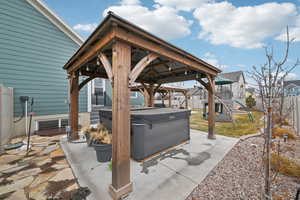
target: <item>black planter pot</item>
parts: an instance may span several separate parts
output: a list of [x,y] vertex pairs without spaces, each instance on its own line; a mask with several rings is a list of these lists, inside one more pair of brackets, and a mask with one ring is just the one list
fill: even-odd
[[112,144],[101,144],[93,143],[92,145],[94,148],[96,152],[97,161],[100,162],[109,162],[111,160],[112,156]]

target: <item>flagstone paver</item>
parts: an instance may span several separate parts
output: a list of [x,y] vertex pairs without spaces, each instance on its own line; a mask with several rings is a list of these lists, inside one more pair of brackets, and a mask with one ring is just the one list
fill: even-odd
[[[26,151],[26,146],[16,149],[6,151],[4,155],[0,156],[0,191],[1,199],[5,198],[8,200],[41,200],[49,198],[49,194],[58,196],[64,192],[69,192],[78,189],[79,187],[68,163],[65,158],[64,152],[60,147],[58,143],[61,136],[47,137],[41,137],[35,135],[31,137],[31,150],[28,154]],[[27,138],[16,138],[10,141],[11,143],[26,142]],[[57,188],[53,191],[48,192],[53,186],[66,184],[63,186],[65,187]]]
[[19,190],[15,192],[10,196],[9,196],[7,200],[27,200],[27,199],[24,189],[20,189],[22,190]]
[[71,168],[67,168],[65,169],[64,169],[58,172],[57,175],[50,179],[50,181],[56,181],[56,182],[65,180],[69,180],[74,179],[74,178]]
[[0,187],[0,195],[11,192],[15,191],[19,191],[18,190],[23,188],[31,184],[31,182],[35,179],[31,176],[24,178],[20,180],[18,180],[10,184],[5,185],[5,186]]
[[18,173],[7,178],[7,180],[13,180],[13,181],[22,179],[22,178],[30,176],[34,176],[41,172],[41,169],[39,168],[32,168],[34,169],[29,169],[21,171]]

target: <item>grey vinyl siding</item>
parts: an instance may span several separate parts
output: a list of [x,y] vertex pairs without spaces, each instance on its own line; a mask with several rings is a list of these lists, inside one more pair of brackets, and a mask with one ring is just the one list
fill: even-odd
[[[32,96],[35,100],[34,112],[38,115],[64,114],[68,112],[68,106],[66,102],[68,95],[68,85],[67,74],[62,68],[67,61],[79,47],[79,46],[38,11],[24,0],[0,0],[0,82],[6,86],[14,88],[14,112],[15,116],[21,115],[21,107],[19,101],[19,96]],[[85,86],[80,93],[80,112],[87,112],[87,89]]]

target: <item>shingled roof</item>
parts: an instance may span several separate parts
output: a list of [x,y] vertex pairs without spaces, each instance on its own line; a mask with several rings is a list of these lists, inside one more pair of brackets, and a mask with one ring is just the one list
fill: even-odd
[[233,72],[223,73],[219,74],[219,78],[220,77],[224,78],[229,79],[235,82],[238,82],[241,75],[243,76],[244,80],[245,80],[243,73],[243,71],[237,71]]
[[284,86],[286,86],[292,84],[299,86],[300,86],[300,80],[291,80],[287,81],[284,81]]

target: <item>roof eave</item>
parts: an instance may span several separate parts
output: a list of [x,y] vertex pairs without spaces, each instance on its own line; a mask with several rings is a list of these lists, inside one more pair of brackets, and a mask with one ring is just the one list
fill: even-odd
[[63,32],[71,39],[76,43],[79,45],[82,45],[84,40],[68,25],[56,14],[49,8],[48,8],[46,4],[40,0],[25,0],[48,19],[57,27]]

